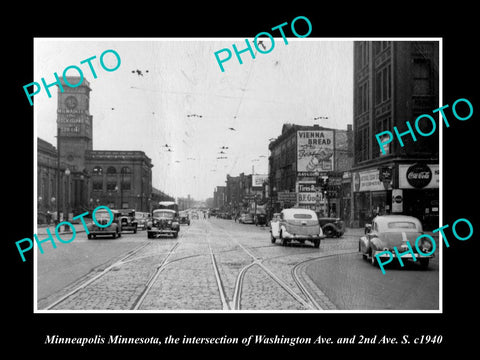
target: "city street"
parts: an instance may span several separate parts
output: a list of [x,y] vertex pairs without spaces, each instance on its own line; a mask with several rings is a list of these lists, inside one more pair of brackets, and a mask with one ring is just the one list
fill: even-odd
[[190,226],[183,225],[177,239],[167,237],[148,240],[145,230],[133,234],[125,231],[120,238],[88,239],[85,232],[78,232],[75,240],[68,244],[59,244],[56,249],[46,248],[44,254],[37,253],[37,297],[39,310],[189,310],[289,310],[437,310],[439,306],[439,259],[437,254],[426,271],[413,264],[401,269],[399,265],[387,266],[385,276],[378,268],[363,260],[358,251],[358,238],[362,233],[361,229],[348,229],[344,237],[323,239],[319,249],[315,249],[310,243],[281,246],[279,242],[271,243],[268,228],[213,218],[193,220]]

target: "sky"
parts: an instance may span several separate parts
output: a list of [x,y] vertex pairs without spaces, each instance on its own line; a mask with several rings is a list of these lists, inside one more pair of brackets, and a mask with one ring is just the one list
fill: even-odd
[[[48,85],[55,81],[54,72],[61,76],[66,67],[73,65],[80,67],[90,84],[90,113],[93,117],[93,150],[142,150],[152,161],[152,186],[176,197],[191,196],[199,201],[213,196],[215,187],[225,185],[226,175],[237,176],[241,173],[268,174],[269,139],[279,137],[284,123],[307,125],[318,125],[345,130],[353,120],[353,42],[341,39],[288,38],[288,45],[281,38],[275,38],[275,45],[271,52],[264,54],[255,51],[255,59],[247,52],[241,54],[243,64],[239,63],[233,52],[232,43],[240,50],[246,47],[244,38],[164,39],[36,38],[34,44],[34,81],[40,83],[43,77]],[[52,97],[48,98],[44,89],[34,97],[36,136],[56,146],[56,126],[57,88],[51,87]],[[99,62],[100,55],[111,48],[120,55],[121,63],[116,71],[104,71]],[[228,47],[232,52],[232,58],[223,64],[225,71],[221,71],[213,53]],[[93,77],[88,65],[79,62],[96,55],[92,63],[98,78]],[[110,52],[104,58],[107,67],[115,67],[116,59]],[[69,70],[66,75],[77,76],[76,70]],[[270,40],[264,39],[265,46],[270,47]]]

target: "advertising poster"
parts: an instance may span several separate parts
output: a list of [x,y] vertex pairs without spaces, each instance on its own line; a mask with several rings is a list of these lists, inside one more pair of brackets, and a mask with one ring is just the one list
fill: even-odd
[[334,171],[334,132],[331,130],[312,130],[310,131],[297,131],[297,172],[299,176],[312,176],[320,172]]

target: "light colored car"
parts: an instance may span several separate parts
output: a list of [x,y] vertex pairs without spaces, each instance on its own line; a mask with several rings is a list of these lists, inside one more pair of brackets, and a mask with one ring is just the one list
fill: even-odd
[[283,209],[280,214],[275,214],[270,223],[270,230],[272,243],[279,239],[284,246],[294,240],[303,243],[308,240],[313,243],[314,247],[318,248],[320,244],[321,239],[325,237],[318,221],[317,215],[313,210],[297,208]]
[[[397,256],[393,248],[396,247],[398,252],[402,254],[401,259],[404,260],[408,259],[413,260],[412,253],[405,253],[408,249],[407,241],[409,243],[414,252],[415,257],[423,268],[427,268],[430,260],[433,256],[433,254],[429,256],[422,256],[416,252],[415,242],[418,237],[423,234],[423,230],[421,222],[415,217],[403,215],[385,215],[383,216],[377,216],[373,219],[372,224],[367,224],[365,228],[365,235],[359,238],[359,251],[366,260],[370,260],[373,265],[378,265],[376,255],[386,251],[390,251],[392,255],[388,253],[381,254],[380,258],[393,256]],[[432,249],[432,244],[427,238],[421,238],[417,246],[423,253],[428,254]]]
[[254,218],[252,214],[248,213],[244,213],[240,215],[239,222],[245,224],[254,224]]

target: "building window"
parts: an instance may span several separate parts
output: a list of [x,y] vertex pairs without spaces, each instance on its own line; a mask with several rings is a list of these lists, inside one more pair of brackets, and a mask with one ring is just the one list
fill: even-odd
[[95,166],[92,171],[93,175],[103,175],[103,168],[99,166]]
[[357,62],[359,66],[360,69],[368,64],[369,58],[369,42],[363,41],[359,43],[357,47],[358,52],[357,53]]
[[116,170],[115,167],[111,166],[107,168],[107,175],[112,175],[116,174]]
[[363,128],[358,129],[356,139],[356,161],[359,162],[363,161],[368,160],[369,156],[368,157],[369,151],[369,130],[368,125],[366,126],[361,127]]
[[430,72],[430,64],[428,59],[414,59],[413,64],[413,76],[414,84],[413,95],[431,95]]
[[94,179],[92,182],[92,190],[103,190],[103,183],[102,179]]
[[368,83],[369,82],[365,81],[358,85],[357,107],[357,114],[361,114],[368,111],[369,107],[368,105],[369,101]]
[[107,191],[112,191],[116,190],[117,183],[115,182],[117,181],[107,181]]
[[384,67],[378,71],[377,71],[376,75],[375,84],[375,103],[378,104],[390,99],[391,95],[391,66],[390,64]]
[[[384,118],[377,119],[375,123],[375,134],[377,134],[384,131],[392,131],[391,126],[391,117],[382,117]],[[379,151],[377,152],[374,147],[373,156],[374,157],[378,157],[382,155],[381,149],[379,148],[378,147]],[[390,148],[390,145],[388,145],[388,148]],[[376,141],[375,144],[377,144]]]

